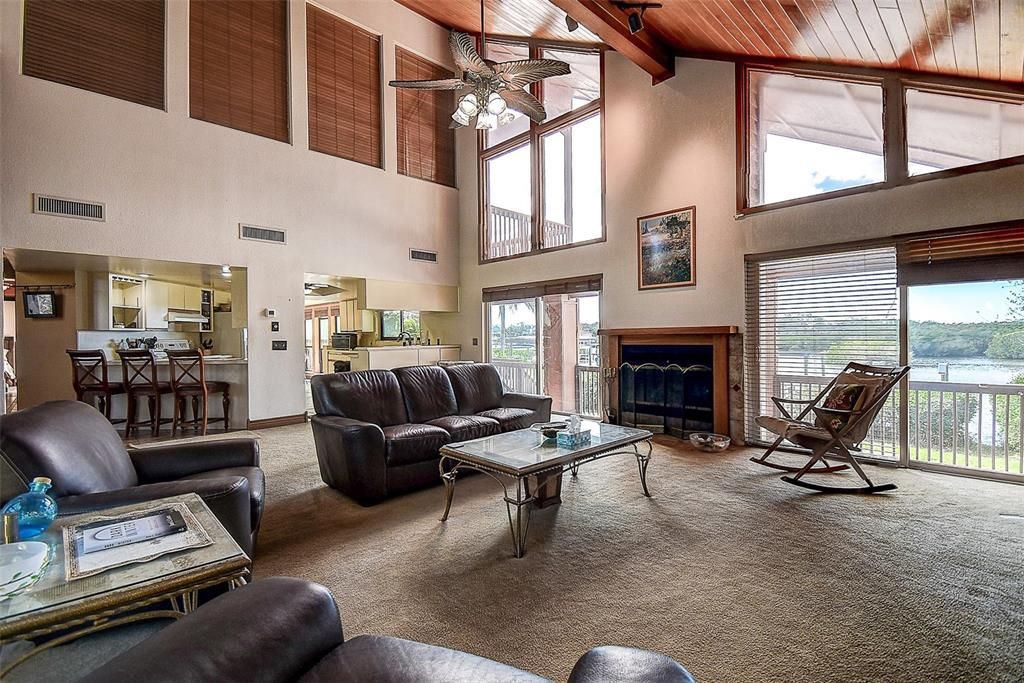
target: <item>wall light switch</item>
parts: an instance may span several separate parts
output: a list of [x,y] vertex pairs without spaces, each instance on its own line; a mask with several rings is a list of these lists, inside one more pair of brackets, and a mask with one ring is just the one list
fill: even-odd
[[272,350],[287,350],[287,340],[272,340]]
[[472,345],[474,346],[478,346],[479,343],[478,338],[472,338]]
[[271,324],[271,331],[274,332],[278,332],[280,329],[280,323],[277,321],[272,321]]

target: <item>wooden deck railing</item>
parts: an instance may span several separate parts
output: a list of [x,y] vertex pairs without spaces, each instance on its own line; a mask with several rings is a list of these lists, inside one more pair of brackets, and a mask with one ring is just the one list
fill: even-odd
[[[532,219],[530,215],[494,206],[490,206],[486,234],[487,258],[499,258],[529,252],[532,248]],[[542,248],[548,248],[572,243],[572,227],[557,222],[545,220],[543,223]]]

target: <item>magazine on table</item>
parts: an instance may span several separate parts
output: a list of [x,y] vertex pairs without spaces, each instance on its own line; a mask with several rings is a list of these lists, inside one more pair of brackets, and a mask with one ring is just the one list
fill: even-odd
[[63,530],[67,580],[78,579],[128,564],[145,562],[168,553],[211,545],[212,539],[184,503],[170,503],[125,515],[96,517],[80,524],[66,526]]

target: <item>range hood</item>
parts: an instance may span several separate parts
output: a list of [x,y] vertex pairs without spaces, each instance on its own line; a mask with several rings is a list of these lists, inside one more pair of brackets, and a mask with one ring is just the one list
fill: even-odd
[[197,311],[193,311],[178,309],[169,309],[166,318],[166,322],[187,323],[208,323],[209,319],[201,314]]

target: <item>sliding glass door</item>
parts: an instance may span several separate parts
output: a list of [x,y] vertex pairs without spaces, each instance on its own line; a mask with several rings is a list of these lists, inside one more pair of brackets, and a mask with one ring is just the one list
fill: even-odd
[[552,410],[557,413],[575,413],[598,419],[603,415],[600,386],[600,349],[597,333],[599,325],[599,295],[596,291],[568,294],[548,294],[543,296],[487,303],[487,322],[488,336],[487,359],[496,366],[507,391],[544,394],[552,397]]

